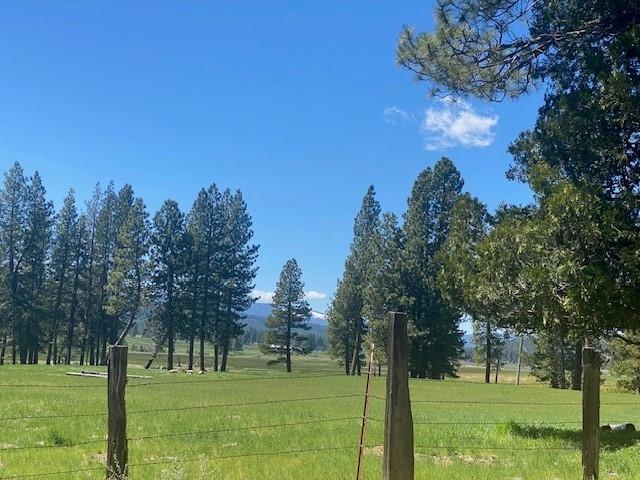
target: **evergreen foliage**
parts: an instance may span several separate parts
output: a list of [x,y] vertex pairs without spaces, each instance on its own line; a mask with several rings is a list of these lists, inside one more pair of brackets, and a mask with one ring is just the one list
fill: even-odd
[[279,356],[274,362],[285,362],[287,371],[291,373],[291,353],[294,348],[300,348],[299,342],[303,340],[298,330],[309,330],[308,320],[311,314],[311,308],[305,299],[304,286],[302,279],[302,272],[295,259],[290,259],[284,265],[277,283],[272,302],[273,311],[266,321],[267,330],[264,337],[263,351],[267,353],[275,353]]
[[[571,339],[569,349],[576,350],[583,339],[594,345],[599,337],[638,327],[640,307],[640,179],[640,118],[639,31],[640,8],[636,3],[547,1],[521,2],[478,0],[442,0],[437,4],[435,29],[421,34],[408,27],[402,34],[397,48],[398,62],[416,73],[418,79],[429,83],[433,93],[445,96],[467,95],[492,100],[518,96],[544,81],[548,88],[534,128],[522,133],[509,149],[515,160],[508,177],[528,183],[536,195],[536,205],[526,210],[509,209],[478,249],[487,266],[479,281],[486,286],[487,300],[497,307],[496,317],[520,330],[538,331],[539,355],[547,355],[546,363],[556,365],[550,374],[541,374],[557,386],[564,386],[564,368],[557,365],[568,348],[544,340],[558,330]],[[579,385],[579,360],[573,360],[572,387]]]
[[463,184],[460,174],[449,158],[441,158],[432,169],[428,168],[419,174],[408,201],[408,209],[405,215],[404,229],[405,247],[403,251],[403,279],[405,295],[408,299],[410,322],[409,370],[412,377],[438,379],[455,375],[458,359],[462,352],[462,333],[458,328],[461,315],[442,295],[436,284],[440,263],[436,255],[448,237],[452,210],[459,198]]
[[360,374],[361,366],[364,360],[363,349],[363,344],[368,327],[364,317],[365,297],[365,290],[370,281],[373,274],[372,267],[372,260],[376,255],[376,240],[380,233],[380,218],[381,208],[375,197],[375,190],[373,186],[369,186],[354,222],[353,237],[349,255],[345,262],[345,270],[342,278],[338,283],[337,290],[328,314],[329,323],[330,353],[344,364],[346,374]]
[[169,345],[168,368],[172,368],[175,339],[180,335],[191,340],[190,366],[193,366],[193,338],[201,339],[201,368],[204,368],[204,342],[209,341],[221,346],[224,370],[230,345],[244,332],[243,313],[255,300],[251,295],[256,269],[258,246],[252,244],[251,218],[241,192],[219,192],[214,185],[200,192],[187,219],[174,201],[167,200],[154,216],[152,229],[144,203],[128,184],[116,192],[112,183],[102,190],[98,185],[83,212],[79,212],[73,190],[69,191],[58,214],[54,217],[52,204],[46,200],[46,193],[39,174],[27,178],[17,162],[6,174],[0,195],[0,363],[4,361],[9,347],[12,363],[38,363],[40,353],[46,352],[46,363],[70,363],[75,352],[81,364],[102,364],[106,362],[107,345],[122,341],[146,317],[159,349],[165,342]]
[[608,352],[610,353],[612,365],[611,372],[616,379],[617,385],[622,389],[640,394],[640,335],[636,332],[626,332],[622,338],[614,338],[608,345]]

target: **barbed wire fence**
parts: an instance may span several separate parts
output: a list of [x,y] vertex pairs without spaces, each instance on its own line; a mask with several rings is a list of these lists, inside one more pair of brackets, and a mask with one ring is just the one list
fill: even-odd
[[[194,462],[264,457],[352,452],[357,463],[356,480],[361,476],[360,464],[364,450],[382,447],[384,478],[388,480],[402,480],[413,477],[413,466],[414,451],[478,451],[489,452],[505,450],[514,451],[576,451],[577,445],[542,446],[484,444],[472,435],[465,441],[464,435],[455,435],[455,441],[426,444],[420,441],[414,443],[413,428],[460,427],[464,432],[468,427],[519,424],[511,416],[500,421],[466,420],[439,420],[437,409],[442,406],[477,407],[504,405],[519,407],[540,406],[540,402],[505,400],[442,399],[414,397],[411,401],[415,412],[423,412],[427,406],[433,419],[412,419],[410,411],[401,411],[398,418],[398,385],[388,384],[384,395],[371,394],[368,388],[359,394],[321,395],[294,398],[260,399],[238,402],[210,402],[193,405],[126,410],[126,405],[117,406],[115,412],[116,418],[126,412],[124,425],[108,432],[107,444],[116,446],[172,438],[200,437],[260,430],[281,430],[301,426],[312,428],[324,424],[337,424],[343,422],[361,423],[360,438],[354,427],[353,441],[340,445],[256,450],[237,453],[216,453],[194,456],[149,459],[145,461],[128,462],[128,456],[122,457],[122,450],[112,449],[112,462],[106,459],[107,465],[90,466],[74,469],[41,472],[0,477],[4,479],[62,477],[96,473],[95,478],[104,478],[105,470],[113,478],[125,478],[134,471],[155,466],[185,464]],[[289,404],[331,401],[342,414],[329,417],[216,428],[207,428],[127,436],[126,417],[150,415],[173,412],[205,411],[230,407],[251,407]],[[581,426],[584,479],[597,478],[599,443],[593,445],[586,439],[588,448],[585,454],[585,417],[581,420],[559,421],[540,419],[536,425],[554,427]],[[9,454],[14,451],[49,449],[62,452],[68,448],[105,445],[105,437],[80,439],[57,444],[0,445],[0,453]],[[0,423],[50,419],[68,421],[85,418],[108,418],[112,411],[95,411],[26,415],[11,415],[0,418]],[[211,380],[187,380],[137,381],[127,385],[126,389],[153,389],[158,386],[174,385],[189,389],[212,385]],[[232,382],[263,382],[273,380],[325,379],[345,376],[341,373],[216,379],[217,384]],[[58,389],[105,389],[104,385],[84,385],[33,383],[16,384],[4,383],[1,388],[40,389],[47,391]],[[384,428],[384,440],[372,443],[366,440],[364,432],[368,421]],[[594,399],[585,399],[581,402],[571,401],[545,402],[544,408],[566,407],[584,410]],[[377,407],[385,406],[385,418],[369,415],[366,403],[377,402]],[[600,407],[639,406],[637,401],[600,403],[596,397],[597,413]],[[361,399],[366,407],[346,409],[339,402]],[[411,470],[400,468],[399,464],[408,465],[407,454],[411,457]],[[396,367],[392,365],[386,381],[391,382]],[[624,423],[630,419],[608,419],[609,423]],[[599,415],[591,421],[599,433]],[[126,379],[126,359],[119,366],[123,371]],[[124,402],[124,391],[114,397]],[[407,389],[406,407],[409,407],[408,390],[408,379],[406,379]],[[538,387],[522,384],[517,388]],[[118,362],[110,362],[110,367],[118,366]],[[122,439],[114,439],[113,435],[123,435]],[[367,376],[367,384],[371,381],[370,372]]]

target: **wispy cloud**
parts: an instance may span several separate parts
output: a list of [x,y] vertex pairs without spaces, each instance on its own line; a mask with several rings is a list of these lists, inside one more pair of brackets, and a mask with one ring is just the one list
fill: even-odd
[[319,292],[311,290],[312,291],[309,291],[305,292],[305,299],[310,300],[320,300],[326,298],[326,293]]
[[270,291],[266,291],[255,289],[251,292],[253,297],[258,297],[257,303],[272,303],[274,292]]
[[415,121],[414,115],[403,110],[395,106],[386,107],[383,112],[383,117],[384,121],[394,126],[399,124],[408,122]]
[[434,106],[427,109],[421,125],[421,129],[425,135],[425,150],[441,150],[460,145],[467,147],[486,147],[492,144],[495,136],[492,130],[500,118],[496,115],[485,116],[476,112],[470,104],[460,99],[443,98]]

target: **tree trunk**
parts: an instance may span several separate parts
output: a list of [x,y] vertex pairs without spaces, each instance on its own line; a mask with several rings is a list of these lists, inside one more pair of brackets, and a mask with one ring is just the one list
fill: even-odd
[[519,385],[520,383],[521,368],[522,358],[523,348],[524,336],[521,336],[519,344],[518,362],[517,364],[516,385]]
[[578,391],[582,389],[582,352],[583,342],[577,342],[575,346],[575,355],[572,372],[572,390],[576,390]]
[[[157,343],[156,344],[156,348],[153,349],[153,354],[152,352],[151,357],[144,367],[146,369],[144,370],[149,370],[150,367],[151,369],[151,365],[158,355],[158,353],[162,347],[162,346],[164,342],[164,338]],[[167,369],[168,367],[168,361],[167,363]],[[173,358],[172,361],[173,363]]]
[[347,339],[345,342],[344,349],[344,353],[345,357],[344,359],[345,375],[349,375],[350,371],[350,358],[349,343]]
[[214,345],[214,370],[217,371],[218,371],[219,366],[218,362],[219,356],[219,346],[217,341]]
[[287,372],[291,374],[291,341],[292,325],[292,321],[291,304],[289,304],[288,310],[287,323],[286,346],[286,362]]
[[564,339],[563,335],[560,336],[559,351],[559,389],[567,389],[565,373],[566,369],[566,364],[564,343]]
[[80,349],[79,365],[82,366],[84,365],[85,354],[86,348],[86,335],[83,335],[82,341]]
[[100,356],[99,354],[100,361],[100,365],[106,365],[107,363],[107,341],[106,337],[101,339],[100,350]]
[[[167,334],[168,346],[167,366],[167,370],[172,370],[174,367],[174,360],[175,342],[174,337],[173,320],[169,321]],[[145,368],[149,368],[159,349],[159,345],[157,345],[153,355],[148,364]]]
[[81,264],[80,259],[80,251],[78,251],[76,255],[76,267],[74,271],[74,276],[72,296],[67,327],[67,349],[66,364],[70,366],[74,339],[75,317],[78,304],[78,295],[80,276],[80,268]]
[[12,321],[12,364],[16,365],[17,355],[17,327],[15,319],[15,317]]
[[91,335],[89,339],[89,365],[91,366],[95,365],[95,358],[96,360],[95,353],[95,336]]
[[4,365],[4,360],[5,356],[7,339],[7,335],[5,334],[3,337],[2,346],[0,350],[0,365]]
[[222,352],[222,361],[220,371],[225,372],[226,372],[227,361],[228,357],[229,345],[229,340],[226,340],[223,345]]
[[49,339],[47,350],[46,364],[50,365],[52,358],[55,365],[57,356],[57,342],[60,314],[61,316],[60,308],[62,301],[62,296],[65,278],[64,271],[66,270],[65,265],[67,262],[67,251],[66,248],[63,256],[62,263],[63,264],[58,282],[55,305],[53,310],[54,312],[54,320]]
[[46,365],[50,365],[53,357],[54,359],[53,346],[57,339],[57,319],[55,319],[48,340],[47,347],[47,351],[45,363]]
[[357,366],[359,363],[360,357],[359,359],[360,353],[360,329],[359,322],[356,322],[356,332],[355,341],[352,360],[350,373],[352,376],[355,375]]
[[205,372],[205,339],[203,334],[202,334],[199,339],[200,350],[199,355],[200,364],[199,367],[201,372]]
[[188,370],[193,370],[194,362],[194,351],[195,337],[192,333],[189,336],[189,344],[188,365]]
[[496,363],[495,374],[495,379],[494,383],[498,384],[498,380],[500,365],[500,359],[497,359]]
[[486,323],[486,329],[485,333],[486,339],[485,374],[485,383],[490,384],[491,362],[491,324],[488,320]]

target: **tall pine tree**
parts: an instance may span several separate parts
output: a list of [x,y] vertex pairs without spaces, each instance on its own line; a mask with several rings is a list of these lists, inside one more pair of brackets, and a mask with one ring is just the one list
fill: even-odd
[[311,308],[305,299],[304,286],[302,279],[302,272],[295,259],[290,259],[284,265],[277,283],[272,303],[273,310],[266,322],[267,329],[264,338],[267,349],[278,350],[279,358],[275,361],[282,361],[286,363],[287,372],[291,372],[291,353],[296,340],[300,337],[299,330],[309,330],[308,320],[311,314]]
[[157,344],[161,345],[166,342],[168,350],[167,357],[167,370],[173,369],[176,333],[182,316],[180,308],[180,301],[184,287],[185,272],[187,265],[187,242],[184,216],[174,200],[166,200],[153,218],[153,228],[151,236],[151,269],[152,273],[151,296],[154,304],[152,328],[155,334]]
[[[367,326],[363,313],[365,298],[365,289],[372,274],[371,267],[371,259],[374,255],[376,238],[380,233],[380,218],[381,208],[375,197],[375,190],[373,186],[369,186],[354,222],[353,237],[349,255],[345,262],[345,270],[330,310],[329,322],[330,334],[333,339],[330,343],[332,355],[345,361],[345,366],[351,364],[347,372],[351,374],[360,373],[363,341],[367,332]],[[352,358],[346,358],[347,351]]]
[[410,303],[409,310],[411,322],[410,326],[409,369],[412,377],[439,379],[455,375],[458,359],[462,351],[462,333],[459,329],[460,313],[441,295],[436,283],[439,264],[436,255],[448,236],[451,212],[460,195],[463,184],[460,174],[451,161],[443,157],[435,165],[433,169],[428,168],[419,174],[409,198],[404,227],[405,244],[403,265],[406,294]]

